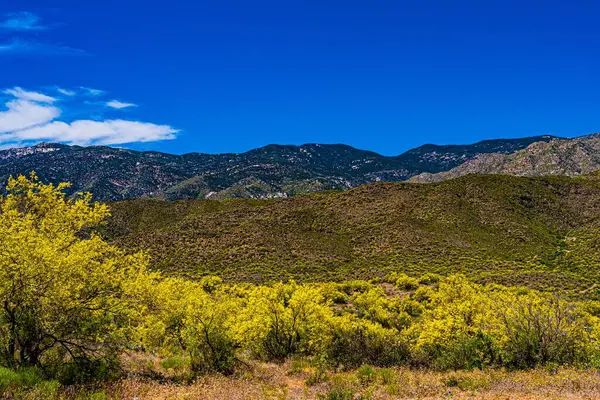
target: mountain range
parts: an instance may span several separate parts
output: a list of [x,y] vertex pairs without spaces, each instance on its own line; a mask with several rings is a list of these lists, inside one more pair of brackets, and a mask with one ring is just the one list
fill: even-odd
[[51,143],[42,143],[36,146],[0,150],[0,181],[4,182],[11,175],[26,174],[34,170],[44,182],[71,182],[70,194],[83,191],[91,191],[97,200],[112,201],[136,198],[158,198],[170,200],[196,198],[220,199],[241,197],[250,198],[274,198],[306,193],[347,189],[371,182],[386,181],[403,181],[422,173],[434,174],[449,170],[488,154],[512,154],[535,143],[553,141],[556,137],[546,135],[526,138],[488,140],[469,145],[423,145],[397,156],[390,157],[340,144],[270,145],[238,154],[212,154],[194,153],[175,155],[152,151],[143,152],[103,146],[82,147]]
[[572,177],[600,170],[600,134],[593,134],[572,139],[562,139],[554,138],[549,141],[541,141],[530,144],[525,148],[510,154],[493,153],[481,154],[447,171],[435,173],[424,172],[408,180],[412,182],[435,182],[471,174],[497,174],[523,176],[564,175]]
[[[91,191],[96,199],[110,201],[112,215],[98,233],[128,251],[145,250],[150,254],[153,269],[194,278],[212,273],[231,281],[263,282],[277,280],[322,281],[380,277],[390,272],[403,272],[416,276],[430,271],[444,275],[460,272],[481,283],[500,283],[549,290],[560,288],[577,297],[600,299],[600,241],[597,234],[600,223],[600,133],[571,139],[548,136],[485,141],[474,144],[448,146],[424,145],[392,158],[344,145],[307,144],[300,146],[270,145],[239,154],[211,154],[193,153],[178,155],[99,146],[83,147],[44,143],[34,146],[0,151],[0,179],[34,170],[46,182],[72,181],[70,192]],[[417,184],[403,180],[437,183]]]

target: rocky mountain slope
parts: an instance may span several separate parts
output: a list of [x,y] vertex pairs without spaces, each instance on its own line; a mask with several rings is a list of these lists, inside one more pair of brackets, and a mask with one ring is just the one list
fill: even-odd
[[552,140],[551,135],[527,138],[490,140],[470,145],[453,145],[447,146],[425,145],[394,157],[386,157],[373,152],[360,150],[344,145],[331,145],[309,144],[297,146],[270,145],[239,154],[210,154],[194,153],[174,155],[157,152],[140,152],[124,149],[99,146],[84,147],[45,143],[35,146],[0,151],[0,181],[4,182],[10,175],[25,174],[34,170],[46,182],[70,181],[73,185],[70,192],[91,191],[97,200],[118,200],[142,197],[148,197],[168,199],[249,197],[254,198],[286,197],[297,194],[330,190],[343,190],[370,182],[385,181],[402,181],[422,172],[435,173],[453,168],[482,154],[493,153],[512,153],[535,142]]
[[470,174],[501,174],[522,176],[560,175],[575,176],[600,170],[600,134],[595,134],[566,140],[557,139],[547,142],[537,142],[530,145],[526,148],[511,154],[502,154],[496,153],[482,154],[448,171],[436,173],[423,173],[411,178],[410,182],[435,182]]
[[382,276],[392,271],[401,271],[417,276],[427,272],[446,274],[460,272],[478,281],[530,286],[542,289],[561,288],[577,293],[599,296],[593,289],[600,278],[600,241],[597,234],[600,225],[600,178],[593,176],[577,178],[559,177],[526,178],[496,175],[474,175],[427,185],[404,183],[373,183],[342,192],[317,193],[284,199],[236,199],[227,201],[199,200],[164,201],[155,199],[135,199],[111,204],[113,215],[102,232],[110,240],[129,250],[147,249],[151,256],[153,267],[172,274],[194,277],[215,273],[229,280],[260,282],[292,278],[303,281],[344,280]]

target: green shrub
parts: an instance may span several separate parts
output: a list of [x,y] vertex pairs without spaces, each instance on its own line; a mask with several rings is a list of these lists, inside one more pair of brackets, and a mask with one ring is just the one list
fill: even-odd
[[378,370],[378,376],[380,377],[382,385],[388,385],[392,384],[396,382],[396,373],[393,369],[387,368],[382,368]]
[[175,357],[168,358],[161,361],[161,366],[166,370],[172,369],[173,370],[177,372],[179,372],[185,369],[187,365],[188,364],[186,360],[179,356],[175,356]]
[[441,280],[442,276],[438,274],[432,273],[427,273],[423,275],[418,279],[419,283],[423,285],[430,285],[438,283]]
[[333,319],[333,329],[330,342],[327,348],[328,358],[334,364],[349,368],[357,367],[365,363],[381,366],[399,365],[407,361],[410,353],[406,343],[396,330],[384,328],[380,325],[369,321],[357,320],[345,316]]
[[356,375],[361,385],[366,386],[375,383],[377,379],[377,372],[372,366],[368,365],[364,365],[356,371]]
[[314,371],[311,376],[307,379],[306,384],[309,386],[327,381],[329,379],[329,375],[327,370],[328,368],[328,364],[327,359],[325,355],[319,355],[312,360],[312,364],[314,368]]
[[48,381],[44,381],[38,384],[28,391],[24,397],[24,399],[29,400],[48,400],[57,398],[58,392],[61,386],[59,382],[54,380],[50,380]]
[[397,279],[395,283],[398,288],[404,290],[414,290],[418,288],[419,286],[419,280],[417,279],[404,274],[401,274]]
[[217,289],[220,285],[221,286],[223,282],[221,278],[217,276],[208,276],[201,278],[200,283],[200,284],[204,291],[208,293],[214,293]]
[[307,360],[303,359],[294,359],[291,366],[290,370],[287,375],[292,375],[299,374],[303,372],[308,368],[310,367],[310,363]]
[[86,400],[108,400],[108,396],[105,391],[98,391],[89,395]]
[[80,360],[66,364],[58,365],[49,371],[49,375],[56,378],[60,383],[67,385],[78,384],[86,384],[92,382],[111,380],[115,380],[121,376],[121,368],[118,359],[114,357],[106,358],[102,359]]
[[36,368],[31,367],[14,370],[2,367],[0,367],[0,389],[24,387],[32,387],[43,381],[42,373]]
[[330,391],[325,395],[318,395],[318,399],[323,400],[356,400],[356,398],[353,391],[348,389],[335,389]]
[[598,351],[593,344],[590,332],[593,322],[585,312],[579,307],[555,296],[543,295],[534,293],[527,295],[522,295],[505,300],[499,307],[500,320],[506,333],[507,340],[501,351],[502,360],[508,367],[523,369],[549,364],[560,365],[574,364],[578,365],[587,364],[594,359]]
[[429,287],[425,286],[421,286],[423,287],[420,287],[414,292],[413,297],[415,301],[422,303],[426,303],[430,301],[432,296],[434,292],[434,290]]

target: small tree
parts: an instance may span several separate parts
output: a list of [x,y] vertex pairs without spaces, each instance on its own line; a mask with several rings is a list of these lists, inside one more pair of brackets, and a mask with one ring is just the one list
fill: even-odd
[[237,346],[232,334],[232,327],[238,311],[238,306],[232,298],[218,293],[212,295],[198,289],[189,293],[183,306],[185,310],[185,316],[181,333],[184,345],[190,355],[193,370],[200,372],[209,371],[232,372],[236,358],[235,351]]
[[126,319],[129,306],[123,284],[144,273],[148,260],[141,254],[127,255],[92,232],[92,228],[101,223],[110,214],[107,205],[92,202],[89,193],[72,200],[65,198],[63,191],[70,184],[63,183],[56,186],[42,184],[32,172],[29,179],[23,176],[8,179],[7,194],[0,199],[0,327],[1,363],[9,367],[29,366],[48,367],[62,366],[66,364],[91,365],[96,361],[108,359],[119,346],[123,323]]
[[312,354],[320,348],[325,335],[326,323],[331,318],[331,310],[326,303],[320,290],[292,282],[288,284],[279,283],[272,286],[258,286],[249,294],[247,305],[240,312],[235,329],[238,341],[260,358],[281,360],[294,354]]
[[548,363],[565,364],[585,364],[589,362],[597,350],[593,339],[594,323],[591,317],[577,304],[568,302],[555,295],[532,292],[525,295],[517,295],[510,292],[498,302],[497,309],[503,330],[503,336],[501,337],[503,362],[507,365],[514,368],[531,368]]

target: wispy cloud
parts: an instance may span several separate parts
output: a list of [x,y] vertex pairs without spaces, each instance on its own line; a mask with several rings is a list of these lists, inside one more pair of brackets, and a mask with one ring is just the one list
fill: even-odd
[[19,31],[39,31],[48,29],[48,26],[42,25],[40,17],[34,14],[29,12],[22,11],[18,12],[9,13],[4,15],[4,19],[0,23],[0,29],[4,30]]
[[19,39],[14,39],[10,42],[0,43],[0,55],[5,54],[21,54],[46,55],[82,56],[89,55],[89,53],[83,50],[61,45],[38,42]]
[[81,86],[80,89],[84,91],[87,94],[93,96],[100,96],[106,93],[104,90],[97,89]]
[[[18,33],[19,36],[15,37],[10,40],[4,38],[0,43],[0,55],[16,55],[63,56],[90,55],[86,51],[61,44],[47,42],[36,32],[50,29],[49,25],[41,23],[41,18],[37,15],[33,13],[24,11],[5,14],[2,20],[0,16],[0,34],[4,32]],[[32,33],[36,33],[34,41],[31,39]]]
[[58,87],[57,86],[56,91],[63,95],[71,97],[76,95],[76,92],[72,90],[71,90]]
[[57,99],[39,92],[29,91],[24,90],[20,87],[15,87],[11,89],[6,89],[3,93],[13,96],[18,99],[27,100],[35,102],[48,103],[53,103]]
[[[168,125],[160,125],[147,122],[116,119],[79,119],[72,121],[61,121],[57,119],[64,113],[68,116],[70,110],[61,101],[61,109],[53,104],[58,100],[40,91],[30,91],[16,87],[1,92],[11,97],[5,104],[5,110],[0,110],[0,147],[2,148],[44,141],[52,141],[70,144],[85,145],[109,145],[174,139],[179,131]],[[75,93],[70,99],[77,99],[76,93],[68,89],[62,89],[70,93]],[[100,92],[104,92],[97,89],[92,89]]]
[[131,103],[129,103],[121,102],[117,100],[113,100],[106,103],[107,106],[116,109],[121,109],[131,107],[135,107],[138,105]]

